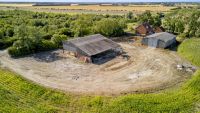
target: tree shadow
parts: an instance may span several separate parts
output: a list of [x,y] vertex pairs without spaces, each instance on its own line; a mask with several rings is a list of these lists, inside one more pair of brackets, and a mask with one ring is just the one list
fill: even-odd
[[55,51],[49,51],[47,52],[43,52],[35,54],[32,55],[32,56],[36,61],[43,62],[52,62],[63,59],[63,57],[59,56],[59,53]]

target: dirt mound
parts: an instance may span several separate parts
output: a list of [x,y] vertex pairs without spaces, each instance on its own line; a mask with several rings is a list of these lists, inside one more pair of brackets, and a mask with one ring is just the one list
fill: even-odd
[[130,60],[127,61],[126,59],[125,61],[121,61],[120,63],[120,61],[116,62],[111,62],[113,63],[108,64],[105,66],[104,67],[102,70],[107,71],[114,71],[120,69],[126,68],[128,66],[133,62]]

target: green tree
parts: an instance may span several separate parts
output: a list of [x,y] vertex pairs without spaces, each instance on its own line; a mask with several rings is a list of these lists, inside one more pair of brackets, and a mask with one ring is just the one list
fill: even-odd
[[3,39],[4,37],[4,33],[1,29],[0,31],[0,39]]
[[62,35],[71,36],[73,35],[70,29],[68,28],[63,28],[59,30],[58,34]]
[[147,11],[143,13],[144,14],[139,15],[139,19],[140,23],[148,22],[149,23],[152,25],[154,21],[152,15],[150,11]]
[[81,36],[79,37],[87,35],[91,33],[91,26],[90,28],[91,23],[87,20],[77,20],[73,23],[74,24],[70,26],[72,26],[72,30],[74,34],[75,37],[78,37]]
[[184,32],[185,27],[183,21],[179,20],[178,19],[175,23],[175,32],[179,34]]
[[126,18],[131,19],[133,18],[133,12],[129,11],[126,15]]
[[158,14],[152,15],[150,11],[147,11],[143,13],[144,14],[139,15],[138,19],[139,17],[139,22],[142,23],[146,22],[153,26],[154,27],[161,26],[161,18],[160,14]]
[[124,34],[123,26],[120,25],[116,19],[101,19],[103,20],[99,21],[95,24],[94,31],[95,33],[99,33],[106,36],[120,36]]
[[51,39],[52,42],[59,47],[60,46],[62,45],[62,41],[67,40],[67,36],[65,35],[54,34],[52,38]]
[[32,41],[33,44],[36,50],[37,49],[40,47],[42,40],[43,35],[39,28],[35,27],[29,27],[28,32],[29,32],[28,36]]
[[6,32],[6,36],[11,37],[14,35],[14,31],[13,28],[7,28]]
[[15,35],[18,39],[19,40],[15,42],[14,45],[15,46],[18,48],[23,48],[24,47],[28,49],[29,51],[31,49],[33,44],[32,45],[32,41],[30,37],[29,38],[29,34],[28,27],[27,26],[23,24],[24,25],[21,25],[15,29]]
[[186,38],[180,38],[182,39],[194,37],[199,37],[200,35],[199,31],[200,21],[200,11],[191,9],[178,9],[180,10],[176,10],[171,13],[167,14],[162,22],[163,27],[169,32],[175,33],[181,36],[178,37],[182,37],[183,33],[185,37]]
[[153,18],[153,23],[151,24],[155,27],[157,27],[161,26],[161,18],[159,14],[156,14]]

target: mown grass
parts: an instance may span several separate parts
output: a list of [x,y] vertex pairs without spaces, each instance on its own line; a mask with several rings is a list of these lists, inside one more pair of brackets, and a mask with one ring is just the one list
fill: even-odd
[[193,63],[198,66],[200,66],[200,39],[198,38],[193,38],[195,39],[190,39],[186,40],[179,46],[178,50],[179,54]]
[[[162,112],[169,113],[185,113],[198,112],[194,109],[196,104],[200,99],[200,70],[195,73],[194,76],[181,87],[175,90],[169,90],[164,92],[147,94],[131,94],[123,96],[114,97],[92,96],[78,96],[70,94],[66,94],[61,92],[48,89],[25,80],[18,75],[14,73],[4,69],[0,69],[0,112],[14,113],[19,112],[30,113],[34,112],[41,113],[49,112],[50,113],[60,112],[71,113],[139,113],[164,113]],[[179,47],[187,45],[188,47],[193,46],[187,43],[195,44],[196,38],[185,42]],[[191,49],[191,51],[198,51],[196,47]],[[200,57],[195,57],[195,60],[199,60]],[[192,61],[196,62],[198,61],[190,60]]]

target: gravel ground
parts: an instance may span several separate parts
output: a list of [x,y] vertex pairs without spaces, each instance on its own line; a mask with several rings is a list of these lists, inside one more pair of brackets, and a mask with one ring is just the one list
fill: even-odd
[[102,95],[115,95],[129,93],[148,92],[152,92],[174,86],[189,77],[191,74],[179,71],[176,68],[176,64],[189,63],[179,57],[176,52],[161,49],[149,48],[140,46],[136,46],[132,44],[120,43],[120,44],[124,49],[131,57],[128,61],[120,57],[118,57],[105,63],[100,65],[90,64],[85,64],[74,58],[62,53],[62,50],[53,51],[40,53],[21,58],[15,59],[9,57],[6,51],[0,51],[0,61],[1,65],[10,69],[21,75],[25,78],[44,86],[61,90],[68,92],[79,94]]

